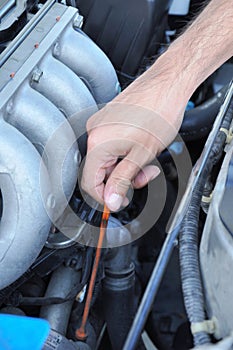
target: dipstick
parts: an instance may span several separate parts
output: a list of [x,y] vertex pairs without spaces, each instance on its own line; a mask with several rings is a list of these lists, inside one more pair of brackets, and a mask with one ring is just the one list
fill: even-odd
[[83,314],[81,326],[76,330],[75,335],[78,340],[80,340],[84,341],[87,337],[86,329],[86,325],[90,309],[91,302],[97,273],[100,259],[101,255],[101,251],[105,234],[106,229],[110,213],[110,212],[106,205],[104,205],[104,209],[103,211],[102,218],[100,226],[100,232],[96,250],[96,254],[95,257],[90,281],[86,300]]

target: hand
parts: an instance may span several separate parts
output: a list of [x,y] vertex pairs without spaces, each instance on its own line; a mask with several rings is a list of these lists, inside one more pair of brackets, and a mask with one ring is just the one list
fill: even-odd
[[[120,206],[129,204],[126,195],[129,187],[140,188],[144,186],[158,175],[159,169],[149,164],[163,149],[167,147],[177,134],[183,117],[184,110],[192,91],[188,86],[187,79],[184,83],[180,77],[184,76],[175,70],[169,54],[164,53],[150,69],[134,82],[111,102],[89,119],[87,123],[88,139],[87,154],[83,171],[82,182],[82,188],[94,198],[101,203],[105,202],[111,211],[119,210]],[[188,82],[192,81],[188,76]]]
[[177,133],[178,127],[173,124],[152,110],[144,108],[140,106],[122,103],[114,100],[101,110],[90,118],[87,124],[88,135],[88,146],[87,155],[83,171],[82,184],[82,188],[98,201],[103,203],[104,200],[110,210],[115,211],[121,207],[128,204],[128,199],[125,197],[130,186],[136,189],[143,187],[150,181],[154,179],[159,173],[159,168],[153,165],[147,165],[170,143]]

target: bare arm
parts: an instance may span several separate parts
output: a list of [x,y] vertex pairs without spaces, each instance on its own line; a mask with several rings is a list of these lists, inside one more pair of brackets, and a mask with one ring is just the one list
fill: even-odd
[[[201,83],[222,64],[233,55],[233,0],[212,0],[192,24],[168,49],[155,63],[152,67],[134,82],[116,98],[103,109],[90,118],[87,124],[88,134],[88,150],[82,180],[82,186],[91,196],[101,202],[105,201],[111,210],[118,210],[123,203],[127,191],[131,183],[136,188],[142,187],[159,173],[157,168],[146,165],[170,143],[178,131],[181,123],[186,105],[192,94]],[[118,157],[123,157],[120,162],[116,163]],[[106,175],[108,179],[105,185]]]

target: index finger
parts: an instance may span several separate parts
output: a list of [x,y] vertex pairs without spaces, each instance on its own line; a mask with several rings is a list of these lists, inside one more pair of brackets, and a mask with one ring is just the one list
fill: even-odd
[[88,150],[86,155],[84,167],[83,168],[81,184],[82,189],[90,195],[97,201],[103,204],[105,183],[104,182],[106,178],[109,173],[109,169],[112,169],[113,165],[117,162],[117,157],[113,156],[107,151],[107,147],[103,147],[101,144],[95,147]]

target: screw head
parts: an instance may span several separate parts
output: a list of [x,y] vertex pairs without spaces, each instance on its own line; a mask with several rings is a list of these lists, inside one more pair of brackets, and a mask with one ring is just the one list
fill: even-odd
[[37,68],[33,71],[31,79],[32,83],[33,82],[39,83],[40,78],[42,77],[43,73],[39,68]]
[[77,13],[74,18],[73,21],[73,25],[74,29],[78,29],[82,28],[83,24],[83,16],[78,13]]

